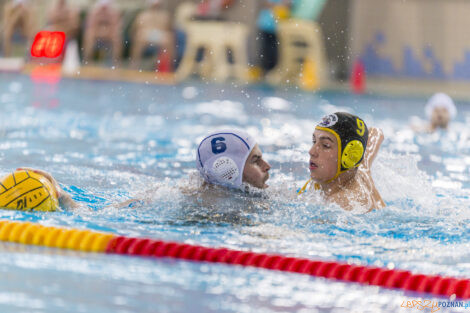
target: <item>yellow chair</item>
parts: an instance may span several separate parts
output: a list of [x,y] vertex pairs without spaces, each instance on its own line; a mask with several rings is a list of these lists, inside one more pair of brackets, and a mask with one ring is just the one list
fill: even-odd
[[[223,81],[232,76],[242,81],[248,80],[247,61],[247,49],[246,45],[248,32],[247,26],[243,24],[234,22],[208,21],[197,21],[180,18],[180,25],[186,33],[186,48],[180,64],[175,73],[175,77],[177,81],[181,81],[193,74],[199,74],[204,77],[218,81]],[[198,65],[196,59],[199,48],[204,48],[204,58]],[[185,4],[184,8],[182,15],[188,15],[189,6]],[[233,64],[230,63],[227,56],[230,50]]]
[[[327,67],[322,32],[320,26],[316,23],[311,21],[295,19],[288,20],[279,22],[277,33],[280,44],[279,57],[278,64],[266,76],[268,83],[276,85],[293,83],[308,89],[316,89],[326,84],[327,78]],[[307,73],[310,77],[304,77]]]

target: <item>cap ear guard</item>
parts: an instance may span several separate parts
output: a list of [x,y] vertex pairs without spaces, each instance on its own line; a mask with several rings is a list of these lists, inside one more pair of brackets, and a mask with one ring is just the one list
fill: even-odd
[[203,139],[199,145],[197,152],[197,156],[196,160],[198,170],[207,182],[214,184],[232,188],[239,188],[242,186],[244,166],[247,158],[257,142],[248,134],[242,131],[234,131],[221,131],[213,133]]
[[213,179],[214,179],[219,183],[225,185],[231,185],[235,184],[237,179],[239,175],[239,170],[235,161],[229,157],[223,156],[216,159],[213,163],[211,168],[210,173]]
[[362,159],[364,152],[364,147],[362,143],[358,140],[351,140],[345,147],[342,154],[341,160],[341,164],[345,169],[349,169],[354,167],[358,165]]

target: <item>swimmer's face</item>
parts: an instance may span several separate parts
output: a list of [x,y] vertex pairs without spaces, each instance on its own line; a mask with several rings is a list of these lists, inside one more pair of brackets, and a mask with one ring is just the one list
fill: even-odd
[[271,167],[269,163],[264,160],[262,156],[262,153],[257,143],[248,157],[244,167],[243,176],[243,182],[247,183],[255,187],[263,189],[267,188],[269,186],[265,183],[269,178],[269,171]]
[[313,134],[312,142],[312,146],[309,151],[310,159],[309,167],[312,180],[319,182],[325,182],[331,179],[336,175],[338,164],[338,145],[336,137],[332,134],[326,131],[316,129]]
[[433,111],[432,112],[431,119],[431,123],[434,129],[435,128],[447,128],[450,119],[450,115],[448,111],[445,107],[435,107]]

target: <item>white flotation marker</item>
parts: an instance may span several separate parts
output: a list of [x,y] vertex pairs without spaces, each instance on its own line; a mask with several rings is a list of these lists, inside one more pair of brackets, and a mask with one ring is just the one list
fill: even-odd
[[67,45],[65,55],[62,66],[62,72],[67,75],[76,75],[78,72],[80,68],[80,61],[78,48],[78,44],[76,40],[71,40]]

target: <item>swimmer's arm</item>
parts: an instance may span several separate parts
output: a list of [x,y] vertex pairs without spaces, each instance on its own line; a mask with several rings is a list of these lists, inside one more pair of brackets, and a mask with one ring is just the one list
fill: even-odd
[[125,207],[131,208],[139,204],[141,204],[145,202],[145,200],[140,198],[134,198],[116,204],[112,204],[107,206],[107,207],[120,208],[127,208]]
[[80,205],[72,199],[72,197],[67,193],[61,189],[61,191],[59,194],[58,201],[59,199],[59,206],[63,208],[78,208]]
[[363,162],[361,166],[363,166],[366,170],[370,170],[371,166],[377,155],[381,145],[384,139],[384,136],[382,130],[378,128],[372,127],[369,130],[369,136]]
[[134,198],[121,202],[108,205],[107,207],[118,208],[132,208],[137,206],[146,204],[151,203],[152,195],[157,191],[159,187],[156,187],[140,193],[135,196]]
[[61,188],[60,186],[50,173],[40,170],[31,168],[23,167],[21,168],[16,169],[19,170],[28,170],[39,174],[43,176],[48,179],[51,183],[53,187],[59,202],[59,206],[63,208],[78,208],[80,205],[72,199],[70,195]]

